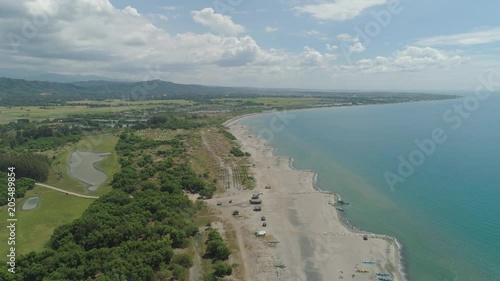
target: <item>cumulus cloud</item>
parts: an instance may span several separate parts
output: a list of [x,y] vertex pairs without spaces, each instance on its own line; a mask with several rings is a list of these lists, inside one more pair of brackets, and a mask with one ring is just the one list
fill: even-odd
[[389,57],[379,56],[372,59],[364,59],[359,61],[352,65],[343,67],[344,69],[348,69],[360,72],[372,73],[376,73],[408,71],[416,71],[435,68],[447,68],[459,65],[467,61],[469,58],[464,57],[448,52],[429,47],[406,46],[403,50],[397,51]]
[[367,9],[372,7],[381,5],[386,4],[388,0],[337,0],[332,3],[325,3],[313,4],[298,6],[293,9],[299,13],[308,14],[319,20],[324,20],[343,21],[350,20],[358,16]]
[[140,15],[137,10],[137,9],[134,8],[130,6],[125,7],[122,11],[123,11],[123,12],[133,16],[139,17]]
[[233,22],[230,16],[215,13],[214,9],[210,8],[206,8],[199,11],[193,11],[192,14],[194,21],[198,23],[208,27],[214,31],[219,33],[226,34],[237,35],[235,34],[241,33],[245,31],[244,27]]
[[[401,71],[412,71],[429,68],[447,68],[461,63],[467,60],[453,53],[426,47],[408,47],[389,56],[367,59],[344,66],[337,61],[338,49],[343,48],[341,44],[334,45],[326,44],[324,51],[307,46],[298,51],[262,48],[251,36],[243,34],[244,28],[233,23],[230,17],[219,15],[207,9],[192,12],[193,21],[201,21],[216,32],[196,33],[170,33],[167,24],[156,26],[157,16],[143,15],[131,6],[120,10],[106,0],[64,1],[56,0],[24,0],[20,1],[0,1],[0,33],[8,36],[0,36],[0,59],[3,68],[22,69],[27,72],[32,71],[86,75],[96,75],[124,79],[161,79],[187,83],[234,84],[236,80],[247,85],[261,79],[273,86],[276,79],[292,83],[299,80],[309,82],[320,75]],[[339,34],[336,39],[357,50],[363,50],[359,38]],[[46,14],[47,21],[32,23],[33,27],[27,34],[25,19],[41,18]],[[309,76],[305,74],[317,70],[316,74]],[[153,76],[148,69],[154,69]]]
[[359,38],[358,37],[354,37],[346,33],[341,33],[343,34],[339,34],[336,36],[339,41],[350,43],[359,42]]
[[[21,1],[14,4],[4,1],[0,2],[0,12],[8,10],[17,13],[0,18],[0,32],[9,36],[0,36],[0,59],[4,68],[23,68],[27,70],[61,73],[89,74],[128,79],[142,79],[148,67],[155,66],[162,70],[162,75],[154,79],[167,79],[167,73],[192,73],[211,65],[221,68],[228,67],[238,67],[260,63],[268,55],[265,50],[261,50],[256,42],[249,36],[238,37],[230,35],[206,33],[202,34],[188,33],[171,34],[166,30],[154,25],[148,17],[142,17],[133,6],[118,10],[107,1],[99,0],[73,1],[60,5],[57,0],[38,1],[49,6],[41,7],[34,1]],[[36,26],[28,35],[24,30],[25,19],[30,19],[44,12],[48,20]],[[237,31],[242,30],[236,26]]]
[[327,43],[325,46],[326,50],[329,51],[334,51],[338,50],[339,47],[336,45],[332,45]]
[[418,40],[415,44],[422,46],[433,46],[456,45],[462,45],[460,46],[473,45],[486,44],[500,41],[500,28],[493,28],[491,29],[483,29],[471,32],[450,35],[438,36],[431,37]]
[[260,51],[260,49],[256,42],[249,36],[246,36],[240,39],[234,38],[228,38],[223,41],[224,51],[219,59],[216,63],[220,66],[242,66],[250,63],[254,61],[257,57]]
[[321,68],[329,66],[336,58],[336,56],[332,54],[325,53],[323,54],[316,50],[308,46],[306,46],[300,56],[300,64],[301,66],[305,66],[311,68]]
[[346,51],[349,53],[360,53],[365,52],[366,48],[360,41],[359,37],[355,37],[350,35],[346,33],[336,35],[337,39],[341,41],[341,45],[344,51]]
[[352,53],[361,53],[365,51],[366,49],[366,47],[361,43],[359,42],[357,42],[355,43],[349,47],[349,52]]

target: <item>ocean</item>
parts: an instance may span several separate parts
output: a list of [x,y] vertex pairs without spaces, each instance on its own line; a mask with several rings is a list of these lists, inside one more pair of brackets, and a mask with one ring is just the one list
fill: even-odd
[[500,157],[500,96],[494,95],[485,99],[464,98],[453,100],[386,105],[345,107],[291,111],[286,114],[272,113],[245,118],[240,124],[251,126],[253,133],[269,141],[269,145],[277,149],[277,154],[294,158],[293,166],[298,169],[315,170],[318,174],[318,184],[321,189],[335,192],[351,205],[345,207],[345,217],[355,227],[371,232],[395,236],[403,246],[404,264],[408,279],[414,281],[491,281],[500,280]]

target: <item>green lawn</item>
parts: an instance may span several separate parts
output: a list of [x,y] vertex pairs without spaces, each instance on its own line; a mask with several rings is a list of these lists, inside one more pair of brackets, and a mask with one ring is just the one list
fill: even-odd
[[[94,200],[92,199],[85,199],[79,198],[45,188],[36,186],[33,190],[27,192],[26,197],[17,201],[17,210],[16,245],[17,255],[24,254],[33,251],[38,251],[42,250],[57,226],[68,223],[81,216],[81,215]],[[6,231],[7,221],[7,205],[0,207],[0,237],[0,261],[5,262],[7,253],[10,246],[7,245],[8,231]],[[21,210],[22,205],[26,199],[33,196],[40,197],[39,206],[33,210],[25,211]]]

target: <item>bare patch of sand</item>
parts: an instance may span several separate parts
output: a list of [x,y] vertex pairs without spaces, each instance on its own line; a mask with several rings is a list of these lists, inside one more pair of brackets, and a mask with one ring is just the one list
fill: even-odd
[[[396,240],[388,236],[362,233],[349,228],[342,222],[337,211],[333,205],[336,199],[334,194],[314,190],[315,173],[308,171],[295,170],[291,167],[289,158],[274,156],[272,148],[248,133],[248,128],[239,125],[236,119],[226,123],[231,133],[239,140],[243,150],[251,154],[251,162],[255,165],[250,169],[256,181],[256,188],[252,190],[229,190],[208,201],[209,205],[220,211],[220,217],[233,225],[240,244],[240,250],[245,268],[245,280],[282,280],[293,281],[312,280],[316,281],[329,280],[378,280],[376,273],[390,273],[393,281],[401,281],[405,280],[400,271],[400,256]],[[253,193],[261,193],[262,211],[256,213],[249,201]],[[267,233],[265,237],[256,237],[255,232],[264,229]],[[266,217],[267,226],[263,227],[262,215]],[[232,216],[234,210],[240,211],[238,216]],[[222,202],[222,206],[217,206],[216,202]],[[373,264],[362,263],[367,261],[373,262]],[[368,235],[368,241],[362,238]]]

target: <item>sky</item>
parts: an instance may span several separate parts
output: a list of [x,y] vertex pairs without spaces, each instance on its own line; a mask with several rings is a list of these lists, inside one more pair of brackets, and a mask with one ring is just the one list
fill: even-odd
[[85,75],[124,80],[149,80],[158,79],[180,83],[228,86],[346,90],[435,91],[453,90],[473,91],[486,72],[500,71],[500,0],[442,0],[438,1],[426,0],[225,0],[140,0],[0,0],[0,75],[27,78],[42,74]]

